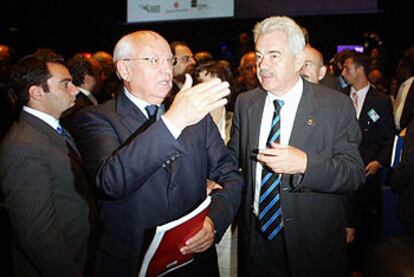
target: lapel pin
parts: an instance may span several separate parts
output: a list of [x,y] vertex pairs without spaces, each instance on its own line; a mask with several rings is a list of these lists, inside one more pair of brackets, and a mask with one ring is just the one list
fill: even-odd
[[306,123],[308,126],[313,126],[314,124],[314,123],[313,119],[309,118]]

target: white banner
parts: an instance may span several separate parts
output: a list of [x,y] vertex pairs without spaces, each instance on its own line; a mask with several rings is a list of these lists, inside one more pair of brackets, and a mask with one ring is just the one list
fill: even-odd
[[128,0],[127,5],[127,23],[142,22],[148,22],[174,20],[195,19],[209,18],[230,17],[234,16],[234,0]]

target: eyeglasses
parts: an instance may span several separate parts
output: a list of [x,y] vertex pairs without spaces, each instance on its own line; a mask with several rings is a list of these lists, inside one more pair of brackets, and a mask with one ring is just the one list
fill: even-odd
[[178,59],[179,59],[184,63],[188,63],[192,58],[193,60],[193,56],[181,56],[183,57],[178,57]]
[[154,66],[157,65],[161,65],[164,60],[168,62],[167,63],[173,66],[177,63],[177,58],[175,57],[162,58],[156,57],[147,57],[143,58],[129,58],[123,59],[121,60],[127,61],[131,61],[142,60],[149,64]]

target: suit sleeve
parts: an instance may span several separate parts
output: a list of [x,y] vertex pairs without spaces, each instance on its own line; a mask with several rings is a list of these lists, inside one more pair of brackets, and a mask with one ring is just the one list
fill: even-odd
[[243,184],[243,180],[237,165],[237,160],[231,155],[230,151],[226,148],[215,124],[209,115],[207,118],[207,139],[209,171],[208,178],[222,185],[223,189],[214,191],[212,194],[212,204],[210,205],[208,214],[215,224],[215,228],[217,232],[217,239],[219,240],[233,220],[237,213],[240,204],[241,192]]
[[355,116],[355,111],[349,99],[343,99],[338,106],[339,113],[335,119],[336,124],[330,127],[334,128],[333,141],[325,141],[326,144],[332,145],[332,150],[325,149],[318,153],[307,153],[308,159],[306,171],[298,187],[315,191],[331,193],[339,193],[355,191],[365,180],[364,167],[361,157],[359,153],[358,146],[361,140],[361,131]]
[[17,236],[19,242],[25,253],[41,272],[43,276],[82,276],[83,270],[81,265],[73,260],[76,255],[64,238],[62,228],[57,217],[53,188],[52,178],[57,178],[51,174],[48,167],[38,155],[46,155],[46,153],[38,154],[27,145],[19,145],[19,147],[8,150],[7,154],[2,156],[2,167],[5,173],[2,177],[2,186],[6,204],[13,228]]
[[112,199],[119,199],[127,197],[138,190],[148,179],[157,170],[164,165],[166,161],[177,158],[184,150],[174,138],[161,119],[157,121],[144,131],[138,129],[125,140],[121,136],[113,126],[114,122],[108,119],[106,115],[95,110],[84,110],[75,114],[74,122],[75,124],[75,135],[89,174],[95,180],[98,192],[102,197],[106,197]]
[[239,104],[239,98],[237,98],[235,103],[233,116],[232,121],[230,136],[230,139],[227,146],[229,150],[230,150],[237,161],[240,161],[240,125]]

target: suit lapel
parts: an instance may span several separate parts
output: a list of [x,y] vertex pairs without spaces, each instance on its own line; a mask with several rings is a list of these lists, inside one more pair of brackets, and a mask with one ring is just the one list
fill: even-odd
[[315,111],[318,111],[318,106],[315,100],[316,97],[313,88],[309,86],[309,82],[303,81],[303,93],[301,99],[299,103],[290,138],[289,144],[296,147],[300,149],[306,149],[306,144],[309,143],[308,139],[315,127],[318,123],[319,118],[316,118]]
[[147,118],[145,116],[127,97],[123,90],[117,98],[117,113],[119,114],[121,123],[132,133],[136,132],[138,128],[140,128],[143,123],[147,122]]
[[[247,110],[248,120],[248,143],[253,151],[253,152],[258,149],[259,141],[260,129],[263,112],[267,93],[264,90],[258,89],[258,93],[251,97],[251,104]],[[256,170],[257,162],[255,158],[248,158],[253,160],[251,170],[251,176],[253,176],[253,181],[256,176]],[[254,190],[254,186],[255,182],[252,182],[253,186],[253,192]],[[252,156],[256,153],[251,153]]]
[[373,95],[373,89],[370,85],[370,87],[364,100],[363,106],[362,106],[360,115],[358,120],[361,130],[365,130],[368,126],[367,125],[369,121],[368,114],[369,110],[373,107],[374,100]]
[[19,117],[19,121],[22,123],[27,124],[32,127],[34,129],[48,137],[51,141],[53,143],[62,146],[66,147],[64,138],[60,135],[49,125],[45,122],[38,118],[22,110]]

